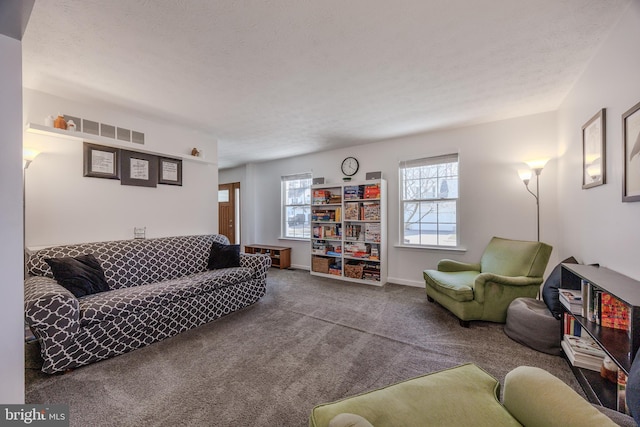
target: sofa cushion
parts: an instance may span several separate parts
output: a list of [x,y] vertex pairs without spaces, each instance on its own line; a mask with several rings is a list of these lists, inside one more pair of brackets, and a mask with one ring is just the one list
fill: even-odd
[[[559,289],[561,285],[561,277],[562,263],[578,264],[577,260],[573,256],[564,260],[555,267],[544,283],[542,293],[543,300],[554,317],[560,319],[564,311],[563,307],[559,299]],[[569,287],[569,284],[564,285]]]
[[80,297],[106,291],[108,291],[109,287],[99,262],[92,254],[88,254],[75,257],[45,258],[45,261],[51,268],[54,277],[57,282],[68,290],[76,297]]
[[473,289],[475,278],[481,273],[476,271],[442,272],[434,270],[429,270],[429,283],[440,292],[459,302],[472,301],[474,298],[474,293]]
[[249,280],[251,280],[253,272],[250,268],[240,267],[236,268],[213,270],[163,282],[118,289],[104,293],[92,295],[79,299],[80,317],[81,326],[99,322],[123,316],[160,305],[166,305],[184,299]]
[[376,427],[399,426],[521,426],[498,401],[499,382],[476,365],[467,364],[445,370],[436,372],[332,403],[317,406],[312,410],[309,426],[314,427],[326,427],[335,416],[342,413],[349,413],[359,415]]
[[234,267],[240,267],[240,245],[229,245],[221,244],[217,242],[213,242],[211,246],[208,262],[208,270]]

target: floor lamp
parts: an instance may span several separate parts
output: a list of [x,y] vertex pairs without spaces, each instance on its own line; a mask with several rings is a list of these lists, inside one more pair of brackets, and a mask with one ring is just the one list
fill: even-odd
[[[548,161],[548,159],[541,159],[539,160],[530,161],[526,162],[530,169],[525,171],[520,171],[520,176],[528,192],[533,195],[536,201],[536,213],[537,235],[537,241],[540,241],[540,219],[539,196],[539,177],[542,170]],[[536,178],[536,193],[532,192],[529,187],[529,183],[531,178],[531,171],[535,172]]]
[[26,171],[29,166],[34,159],[38,156],[39,152],[35,150],[31,149],[23,148],[23,214],[23,247],[24,269],[24,274],[26,279],[27,274],[26,269],[26,188],[25,184],[26,176]]

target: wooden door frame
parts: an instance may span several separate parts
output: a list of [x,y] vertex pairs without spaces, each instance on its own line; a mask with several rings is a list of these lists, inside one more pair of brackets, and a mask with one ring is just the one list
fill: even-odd
[[[229,190],[229,202],[231,206],[233,222],[232,228],[233,232],[233,236],[228,236],[231,243],[234,244],[239,244],[241,240],[241,225],[240,221],[241,217],[240,212],[240,197],[236,198],[236,192],[240,193],[240,182],[219,184],[218,190]],[[219,232],[221,234],[226,234],[222,232],[226,230],[221,225],[222,218],[221,211],[221,203],[218,199]]]

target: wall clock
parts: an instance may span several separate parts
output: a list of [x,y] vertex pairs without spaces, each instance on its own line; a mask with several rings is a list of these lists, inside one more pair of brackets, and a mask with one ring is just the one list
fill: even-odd
[[359,168],[359,163],[357,159],[353,157],[346,157],[343,161],[341,167],[342,173],[346,176],[352,176],[356,174]]

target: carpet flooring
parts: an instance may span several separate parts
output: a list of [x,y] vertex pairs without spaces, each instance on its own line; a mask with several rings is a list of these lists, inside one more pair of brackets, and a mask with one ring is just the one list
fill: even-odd
[[424,289],[389,284],[381,288],[315,277],[305,271],[270,269],[267,295],[253,306],[192,330],[132,352],[57,375],[47,375],[40,372],[37,344],[26,344],[26,403],[69,403],[71,426],[306,426],[312,406],[469,361],[477,364],[502,382],[507,372],[520,365],[536,366],[549,371],[581,393],[578,383],[564,359],[534,351],[511,340],[503,333],[503,325],[474,321],[468,329],[459,326],[457,318],[438,305],[427,302]]

